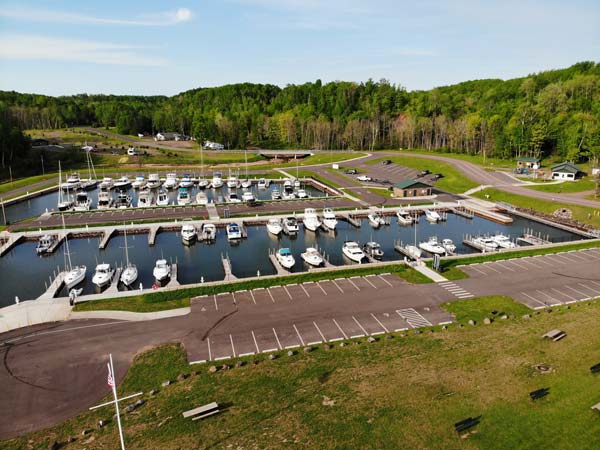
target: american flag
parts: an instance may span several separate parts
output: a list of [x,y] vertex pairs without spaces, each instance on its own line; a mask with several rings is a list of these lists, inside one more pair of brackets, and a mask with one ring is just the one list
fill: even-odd
[[108,368],[108,373],[107,382],[108,386],[112,388],[113,387],[115,386],[113,374],[112,375],[110,364],[107,364]]

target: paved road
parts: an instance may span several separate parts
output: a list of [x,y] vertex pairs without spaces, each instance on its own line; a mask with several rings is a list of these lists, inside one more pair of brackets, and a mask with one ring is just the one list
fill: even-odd
[[5,438],[57,424],[93,405],[107,394],[105,364],[107,353],[112,352],[115,359],[117,378],[121,380],[136,354],[161,343],[182,342],[187,350],[189,362],[214,360],[254,353],[261,353],[364,335],[374,335],[449,321],[449,316],[438,306],[443,302],[486,295],[501,294],[512,296],[534,308],[549,304],[566,303],[600,295],[600,248],[531,258],[475,265],[465,268],[472,278],[458,281],[424,285],[411,285],[392,275],[377,275],[276,287],[194,299],[188,316],[145,322],[82,320],[23,329],[0,335],[0,354],[4,363],[0,371],[0,416],[11,420],[0,420],[0,438]]

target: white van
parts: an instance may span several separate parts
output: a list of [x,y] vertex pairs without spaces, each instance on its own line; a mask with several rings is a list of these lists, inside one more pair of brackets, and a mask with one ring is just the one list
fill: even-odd
[[130,156],[137,156],[139,155],[139,151],[134,147],[130,147],[127,151],[127,154]]

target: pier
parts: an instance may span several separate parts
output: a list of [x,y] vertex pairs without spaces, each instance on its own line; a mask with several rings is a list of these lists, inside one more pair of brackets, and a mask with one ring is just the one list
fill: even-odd
[[531,230],[524,232],[523,236],[516,238],[517,242],[522,242],[531,245],[546,245],[552,243],[547,236],[544,239],[539,232],[537,236],[533,234]]
[[450,210],[453,214],[469,219],[473,219],[475,214],[475,212],[474,211],[470,209],[465,207],[460,206],[455,208],[450,208]]
[[99,245],[99,249],[105,249],[109,241],[116,230],[116,227],[112,227],[104,230],[102,238],[100,241]]
[[67,272],[66,271],[62,271],[58,273],[58,274],[47,289],[42,295],[37,298],[37,300],[49,300],[55,298],[58,293],[62,289],[64,282],[64,278]]
[[241,232],[242,238],[248,238],[247,231],[245,224],[243,220],[234,220],[236,221],[232,221],[232,222],[237,224]]
[[150,246],[151,246],[155,245],[156,237],[162,226],[158,225],[152,225],[149,227],[148,242]]
[[225,274],[224,281],[232,281],[237,280],[237,277],[232,273],[232,269],[231,262],[228,256],[223,256],[222,254],[221,259]]
[[0,248],[0,256],[3,256],[5,254],[23,238],[23,234],[17,234],[11,233],[9,237]]
[[346,221],[351,224],[357,228],[360,228],[362,223],[361,219],[360,219],[356,216],[349,213],[343,213],[339,215],[340,218]]
[[408,258],[412,260],[416,260],[416,258],[406,250],[405,246],[402,245],[402,243],[396,243],[394,246],[394,250]]
[[269,259],[276,270],[276,274],[279,275],[286,275],[290,273],[290,271],[286,269],[282,266],[281,265],[277,259],[276,255],[273,253],[269,253]]
[[468,236],[463,240],[463,244],[480,251],[483,253],[492,253],[496,251],[498,251],[498,249],[493,250],[486,247],[474,241],[474,239],[472,236]]
[[169,285],[171,287],[178,287],[181,285],[180,284],[177,278],[178,271],[178,267],[177,263],[175,263],[171,265],[171,271]]
[[123,269],[119,267],[119,268],[116,269],[114,274],[111,280],[110,286],[104,291],[108,294],[117,294],[118,292],[118,286],[121,274]]
[[67,237],[69,233],[67,232],[61,232],[57,234],[57,238],[55,242],[49,247],[46,253],[50,254],[54,252],[62,243]]

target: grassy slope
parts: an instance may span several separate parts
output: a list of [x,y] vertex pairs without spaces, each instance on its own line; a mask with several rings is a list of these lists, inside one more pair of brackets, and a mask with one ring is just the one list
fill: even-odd
[[5,182],[0,184],[0,194],[28,186],[32,184],[37,183],[43,181],[49,181],[50,185],[57,182],[58,174],[47,174],[45,175],[41,175],[18,179],[12,182]]
[[595,180],[591,177],[585,177],[575,182],[571,182],[569,181],[558,184],[548,184],[540,183],[534,186],[525,186],[529,188],[529,189],[546,192],[561,193],[573,193],[593,190],[596,188],[596,184]]
[[[600,307],[597,303],[577,305],[568,310],[535,315],[530,319],[521,319],[522,308],[502,297],[453,303],[450,308],[462,319],[479,318],[493,310],[517,314],[517,319],[497,320],[491,325],[459,328],[452,324],[449,330],[380,340],[373,344],[365,343],[317,350],[271,361],[263,356],[257,357],[258,364],[209,374],[206,365],[187,366],[183,349],[172,344],[139,356],[119,388],[121,394],[161,389],[155,397],[145,396],[147,404],[123,418],[126,442],[131,449],[156,448],[166,449],[187,448],[332,448],[524,449],[555,448],[567,449],[598,448],[600,444],[600,422],[590,406],[600,401],[596,378],[590,374],[589,367],[600,360],[600,336],[596,326],[600,318]],[[63,442],[70,436],[78,436],[73,448],[82,447],[81,430],[111,416],[113,411],[109,408],[94,412],[86,412],[62,425],[1,444],[6,449],[34,448],[45,449],[55,440]],[[225,412],[201,422],[194,422],[181,416],[181,412],[213,400],[226,407]],[[93,432],[94,441],[85,448],[113,448],[118,439],[115,424],[111,422],[107,427]],[[452,424],[467,417],[482,415],[476,433],[463,440],[454,431]],[[567,332],[567,338],[556,343],[540,339],[542,333],[557,327]],[[197,369],[198,374],[166,388],[160,388],[160,382]],[[533,403],[527,393],[542,387],[551,389],[548,397]],[[552,365],[554,372],[541,376],[533,366],[542,363]],[[322,405],[324,395],[335,401],[333,406]]]

